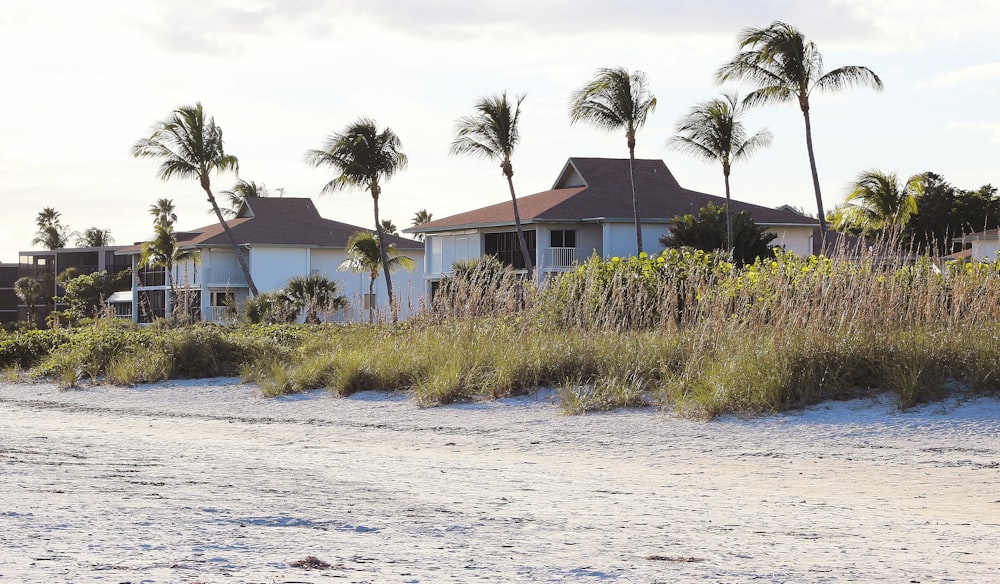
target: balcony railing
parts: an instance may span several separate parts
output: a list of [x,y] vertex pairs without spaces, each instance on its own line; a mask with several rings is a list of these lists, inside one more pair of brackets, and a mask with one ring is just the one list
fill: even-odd
[[563,247],[561,248],[547,248],[543,249],[543,256],[540,268],[566,268],[571,267],[577,262],[576,247]]
[[202,278],[205,283],[211,286],[235,286],[246,287],[247,283],[241,269],[237,268],[209,268],[202,271]]
[[221,306],[210,306],[202,309],[202,320],[208,322],[225,323],[234,322],[234,317],[232,311],[229,307]]

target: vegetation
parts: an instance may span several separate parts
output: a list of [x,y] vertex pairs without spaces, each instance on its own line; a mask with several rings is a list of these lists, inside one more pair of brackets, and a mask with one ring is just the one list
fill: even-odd
[[20,278],[14,282],[14,291],[16,296],[26,305],[28,314],[27,315],[29,323],[36,324],[35,309],[37,300],[41,297],[43,292],[42,283],[31,277],[26,276]]
[[383,250],[380,240],[369,231],[361,231],[350,237],[347,243],[346,249],[348,256],[337,269],[359,273],[369,273],[369,293],[367,302],[369,310],[369,322],[375,322],[375,311],[376,307],[374,286],[380,271],[388,273],[403,268],[407,270],[412,270],[415,264],[411,258],[400,255],[394,245],[390,244],[387,249]]
[[[699,211],[697,216],[691,214],[675,217],[668,223],[669,234],[660,238],[660,243],[668,248],[690,248],[705,251],[721,251],[727,253],[736,266],[742,266],[760,259],[771,258],[773,254],[770,244],[778,236],[767,232],[765,227],[758,225],[747,212],[737,213],[733,222],[733,215],[724,208],[715,207],[711,203]],[[727,230],[732,230],[732,247],[726,252]]]
[[62,224],[59,212],[50,207],[46,207],[42,211],[38,213],[36,220],[38,231],[32,241],[32,245],[40,245],[47,249],[52,250],[64,248],[68,246],[70,238],[74,233],[66,226]]
[[756,88],[743,99],[743,104],[750,107],[774,103],[797,101],[804,118],[806,143],[816,200],[821,233],[825,237],[827,225],[814,153],[810,112],[810,98],[814,91],[832,91],[859,85],[881,90],[883,86],[880,78],[872,70],[862,66],[845,66],[825,73],[822,56],[816,45],[793,26],[775,20],[766,28],[751,27],[744,30],[738,36],[739,53],[716,72],[717,82],[722,83],[732,80],[744,80]]
[[525,95],[518,95],[512,104],[505,91],[498,95],[487,96],[480,99],[475,106],[475,115],[461,117],[457,122],[456,134],[450,146],[451,154],[465,154],[500,161],[500,168],[507,181],[512,202],[514,223],[525,267],[530,278],[533,273],[533,261],[529,252],[522,227],[517,200],[512,178],[513,172],[511,157],[520,140],[519,123],[520,107]]
[[923,176],[913,175],[902,184],[894,173],[884,173],[878,170],[869,170],[861,173],[855,180],[845,200],[845,206],[840,209],[835,228],[839,231],[853,231],[863,235],[882,234],[898,236],[913,214],[917,212],[917,201],[923,191]]
[[235,185],[229,190],[223,191],[221,194],[225,196],[227,203],[227,207],[222,209],[222,214],[229,218],[235,218],[244,203],[247,199],[260,198],[269,196],[269,192],[267,188],[264,184],[257,184],[256,182],[239,179]]
[[381,183],[406,167],[408,158],[401,150],[401,141],[391,129],[378,130],[375,120],[362,118],[350,124],[341,132],[331,135],[320,149],[307,151],[306,162],[315,167],[324,166],[329,167],[340,174],[325,185],[322,192],[334,192],[350,186],[363,188],[369,191],[373,201],[374,219],[389,302],[395,320],[395,314],[388,251],[379,214],[379,200],[382,190]]
[[339,294],[337,283],[321,274],[311,274],[307,276],[299,276],[291,278],[283,291],[283,295],[294,309],[297,315],[303,315],[305,324],[316,324],[322,322],[321,315],[330,315],[348,306],[348,301],[343,295]]
[[[432,214],[425,209],[421,209],[415,213],[411,221],[411,226],[415,227],[431,221],[432,219]],[[424,233],[418,233],[415,237],[420,241],[424,240]]]
[[641,213],[636,192],[634,173],[634,154],[637,131],[643,127],[649,115],[656,109],[656,98],[650,93],[645,75],[641,70],[631,73],[625,68],[599,69],[593,80],[572,95],[570,113],[571,123],[583,121],[605,131],[625,130],[627,144],[629,151],[629,167],[637,245],[637,253],[643,253],[641,227]]
[[933,254],[949,254],[962,249],[956,239],[964,235],[993,228],[1000,224],[1000,200],[997,196],[997,189],[988,183],[975,190],[960,189],[950,184],[942,176],[932,172],[924,172],[921,191],[915,194],[917,210],[910,217],[904,228],[904,241],[910,241],[918,252]]
[[112,237],[110,229],[105,229],[94,227],[86,228],[83,233],[77,236],[75,244],[79,247],[102,247],[109,246],[114,244],[114,238]]
[[225,153],[221,128],[215,124],[214,118],[206,116],[200,101],[193,106],[182,106],[175,110],[167,120],[157,123],[151,136],[137,141],[132,148],[133,156],[139,158],[153,158],[161,161],[158,176],[165,181],[173,177],[188,177],[196,179],[205,193],[219,222],[231,243],[234,254],[242,271],[252,295],[257,295],[258,291],[249,271],[244,255],[229,227],[212,191],[210,177],[212,172],[238,171],[238,161],[236,157]]
[[734,245],[734,236],[731,208],[730,176],[732,163],[747,158],[760,149],[770,145],[772,137],[768,130],[762,130],[751,136],[747,132],[740,119],[745,114],[736,93],[725,93],[722,97],[698,104],[677,124],[676,133],[667,143],[672,146],[706,160],[721,163],[724,177],[726,204],[726,227],[725,250],[732,252]]
[[64,280],[61,284],[66,293],[59,300],[67,305],[60,316],[69,323],[76,323],[83,319],[97,317],[106,307],[104,301],[114,292],[127,290],[131,288],[132,274],[131,269],[125,269],[111,276],[105,271],[75,276]]

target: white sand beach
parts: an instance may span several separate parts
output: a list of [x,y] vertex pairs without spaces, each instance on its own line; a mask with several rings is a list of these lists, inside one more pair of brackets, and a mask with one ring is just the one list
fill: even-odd
[[[809,410],[751,420],[690,421],[647,409],[565,417],[546,395],[487,403],[420,409],[410,399],[373,392],[339,399],[322,392],[263,400],[254,386],[223,379],[171,382],[128,388],[101,386],[64,391],[48,384],[0,384],[0,582],[214,583],[219,582],[743,582],[1000,582],[1000,400],[984,399],[928,405],[902,414],[878,399],[826,404]],[[291,566],[311,556],[330,565],[325,570]]]

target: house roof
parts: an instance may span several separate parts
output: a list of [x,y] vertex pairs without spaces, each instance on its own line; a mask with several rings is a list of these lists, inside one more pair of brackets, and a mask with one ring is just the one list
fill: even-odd
[[[518,198],[518,208],[522,223],[567,222],[593,221],[598,222],[633,222],[633,214],[628,159],[584,158],[570,158],[550,190]],[[636,160],[634,170],[637,196],[643,222],[664,222],[678,215],[696,213],[709,203],[720,206],[725,204],[725,198],[682,188],[662,160]],[[409,233],[433,232],[475,227],[513,225],[513,206],[511,200],[436,220],[403,230]],[[735,212],[748,211],[757,223],[771,226],[784,225],[817,226],[819,221],[785,209],[775,209],[734,200],[731,207]]]
[[[265,198],[248,199],[241,208],[236,218],[226,221],[238,244],[245,246],[295,246],[337,248],[345,248],[348,240],[355,232],[367,230],[357,226],[322,218],[309,198]],[[182,248],[228,246],[232,244],[220,223],[214,223],[200,228],[176,233],[178,246]],[[403,237],[386,235],[387,241],[400,250],[422,250],[424,243]],[[138,243],[119,252],[124,255],[141,252],[142,244]]]
[[974,241],[983,241],[1000,239],[1000,228],[996,228],[974,233],[955,238],[958,241],[966,243]]

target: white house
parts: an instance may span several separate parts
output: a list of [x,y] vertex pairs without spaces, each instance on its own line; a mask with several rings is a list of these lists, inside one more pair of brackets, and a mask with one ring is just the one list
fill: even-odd
[[[518,198],[518,207],[527,244],[539,275],[565,270],[594,254],[605,258],[634,255],[637,251],[628,159],[570,158],[550,190]],[[425,275],[431,289],[456,261],[492,254],[519,270],[525,268],[514,226],[512,201],[500,203],[433,221],[403,231],[409,233],[423,233],[425,238]],[[668,231],[666,222],[678,215],[695,214],[709,203],[719,206],[725,205],[725,198],[682,188],[662,160],[636,160],[634,173],[640,209],[643,249],[652,253],[664,249],[658,239]],[[732,212],[748,211],[755,221],[777,235],[773,243],[801,255],[813,254],[818,221],[787,209],[775,209],[732,200]]]
[[1000,229],[996,228],[964,236],[956,239],[956,241],[966,244],[971,244],[971,251],[968,256],[975,261],[993,262],[1000,259]]
[[[335,281],[351,304],[351,309],[339,319],[360,321],[367,313],[370,275],[339,271],[338,267],[347,258],[346,245],[349,238],[358,231],[372,230],[322,218],[309,198],[254,198],[246,201],[235,218],[226,222],[243,252],[256,287],[260,293],[282,289],[292,277],[319,273]],[[173,277],[176,289],[184,293],[188,306],[196,309],[202,321],[221,321],[226,319],[226,305],[234,301],[240,306],[249,297],[249,287],[236,259],[229,239],[220,224],[215,223],[204,227],[176,234],[178,249],[192,251],[191,258],[180,261],[174,266]],[[140,243],[120,250],[117,254],[131,256],[135,276],[131,293],[131,314],[134,322],[143,323],[165,315],[170,305],[170,286],[163,269],[142,268],[138,265],[142,247]],[[424,243],[403,237],[387,236],[387,240],[403,255],[412,259],[417,266],[412,272],[400,271],[392,274],[393,289],[401,316],[417,309],[424,294]],[[375,289],[375,305],[388,312],[386,286],[381,271]]]

